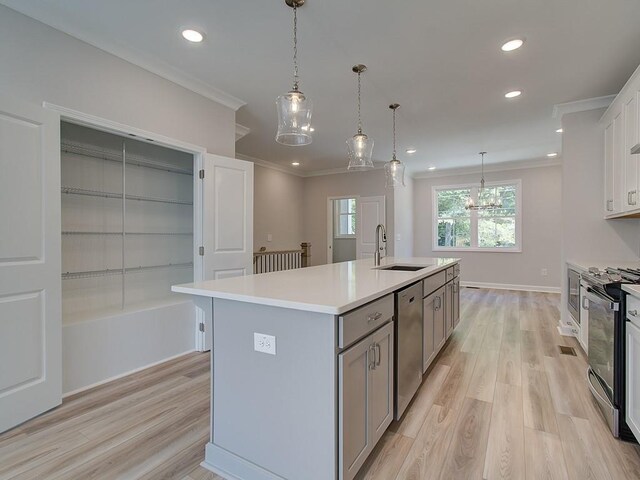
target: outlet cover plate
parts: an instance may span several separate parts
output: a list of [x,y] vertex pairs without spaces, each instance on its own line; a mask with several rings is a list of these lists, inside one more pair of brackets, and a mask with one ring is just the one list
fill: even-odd
[[272,355],[276,355],[276,338],[275,336],[259,333],[254,333],[254,349],[255,351]]

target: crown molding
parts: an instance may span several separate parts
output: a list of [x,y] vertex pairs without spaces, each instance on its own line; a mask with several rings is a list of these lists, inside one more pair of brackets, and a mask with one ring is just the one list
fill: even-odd
[[635,83],[637,79],[640,75],[640,66],[638,66],[634,72],[627,81],[618,94],[604,113],[601,118],[601,120],[605,118],[610,112],[612,108],[615,108],[614,105],[619,96],[623,95],[631,86],[631,85]]
[[251,132],[250,128],[237,123],[235,125],[235,140],[236,142]]
[[[498,172],[538,168],[556,167],[562,165],[561,159],[555,158],[553,159],[532,160],[505,162],[485,165],[484,172]],[[481,168],[476,166],[464,167],[447,169],[430,172],[419,172],[412,175],[414,179],[427,179],[472,174],[477,174],[481,173]]]
[[305,177],[306,175],[299,171],[293,170],[295,169],[285,167],[281,165],[255,157],[238,153],[236,153],[236,159],[238,159],[252,162],[257,165],[284,173],[290,174],[299,177]]
[[609,107],[616,97],[615,95],[597,97],[553,105],[553,118],[558,118],[560,119],[567,114],[593,110]]
[[[339,174],[345,174],[362,173],[362,170],[356,171],[352,171],[345,167],[338,168],[313,171],[309,172],[305,172],[303,176],[306,177],[313,177],[330,175]],[[365,172],[379,170],[383,169],[385,165],[375,165],[374,167],[363,171]]]
[[173,67],[155,56],[146,54],[142,52],[129,49],[113,41],[107,40],[96,40],[92,38],[91,31],[79,25],[73,25],[56,15],[46,16],[34,4],[30,5],[29,2],[3,1],[3,5],[92,46],[106,52],[191,91],[236,111],[247,103],[246,102],[211,85],[187,74]]

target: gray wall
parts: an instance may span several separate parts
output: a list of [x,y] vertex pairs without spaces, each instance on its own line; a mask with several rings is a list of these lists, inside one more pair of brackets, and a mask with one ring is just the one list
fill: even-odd
[[333,263],[337,263],[356,259],[356,238],[333,238]]
[[563,134],[562,231],[563,235],[561,264],[562,272],[562,309],[563,319],[567,319],[566,302],[566,268],[565,261],[570,260],[586,263],[602,261],[614,265],[621,261],[638,261],[640,253],[640,219],[605,220],[603,207],[604,195],[604,126],[598,123],[605,109],[602,109],[565,115],[562,120]]
[[[522,179],[522,253],[478,252],[445,252],[432,250],[432,186],[463,184],[479,182],[479,174],[469,174],[446,177],[415,179],[414,212],[415,233],[414,242],[414,251],[417,256],[453,256],[462,258],[462,279],[466,282],[501,284],[557,289],[560,285],[561,210],[561,191],[562,171],[560,166],[544,167],[485,173],[486,182],[502,180]],[[541,276],[541,268],[547,268],[548,276]]]
[[[256,251],[263,246],[272,251],[277,250],[299,249],[301,242],[306,241],[303,230],[304,225],[303,214],[304,178],[255,164],[254,173],[254,247]],[[267,241],[267,234],[272,234],[272,242]]]
[[307,241],[312,242],[312,256],[311,261],[313,265],[327,264],[327,198],[333,196],[371,196],[386,195],[386,223],[388,235],[388,253],[392,254],[394,246],[393,238],[394,226],[394,199],[392,190],[385,188],[385,176],[383,170],[379,169],[363,172],[353,172],[304,178],[304,230]]
[[45,101],[207,148],[209,152],[232,157],[235,155],[235,115],[234,111],[123,60],[5,7],[0,7],[0,90],[13,96],[39,104]]

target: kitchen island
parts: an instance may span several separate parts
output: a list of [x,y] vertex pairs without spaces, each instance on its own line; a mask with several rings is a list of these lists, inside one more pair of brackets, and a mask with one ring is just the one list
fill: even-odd
[[[229,479],[351,480],[393,419],[394,339],[394,293],[426,278],[425,287],[443,290],[446,282],[453,284],[455,272],[459,272],[458,259],[386,257],[377,268],[370,259],[174,286],[173,291],[197,296],[199,305],[212,317],[212,361],[211,434],[203,466]],[[414,266],[417,271],[383,270],[388,266]],[[441,349],[444,340],[435,346]]]

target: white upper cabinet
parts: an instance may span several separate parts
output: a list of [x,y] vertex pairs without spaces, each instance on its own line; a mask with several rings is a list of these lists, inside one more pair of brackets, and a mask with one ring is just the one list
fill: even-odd
[[640,143],[640,114],[639,110],[640,94],[640,66],[602,117],[604,128],[604,177],[605,183],[604,194],[604,203],[605,217],[610,218],[634,215],[640,214],[640,155],[631,153],[632,148]]

